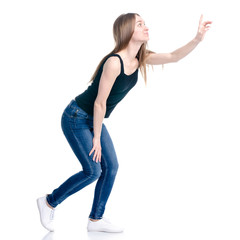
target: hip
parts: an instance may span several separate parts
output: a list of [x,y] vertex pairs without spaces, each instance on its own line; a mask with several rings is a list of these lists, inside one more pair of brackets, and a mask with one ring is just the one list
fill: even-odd
[[93,128],[93,116],[90,115],[77,105],[77,102],[74,100],[72,100],[65,109],[62,115],[62,124],[65,125],[69,125],[69,123],[72,127],[79,128]]

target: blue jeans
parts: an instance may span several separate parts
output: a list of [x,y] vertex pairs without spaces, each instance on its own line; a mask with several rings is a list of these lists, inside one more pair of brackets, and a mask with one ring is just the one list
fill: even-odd
[[102,124],[101,141],[102,153],[101,158],[101,162],[96,163],[93,159],[93,153],[90,157],[89,154],[93,146],[92,139],[93,141],[93,117],[89,115],[78,106],[74,99],[72,100],[63,113],[61,122],[63,131],[72,149],[82,166],[82,170],[69,178],[49,195],[47,195],[47,202],[53,207],[55,207],[71,195],[75,193],[98,179],[95,189],[94,199],[91,212],[89,217],[93,219],[101,219],[105,210],[105,206],[110,195],[118,168],[118,162],[114,147],[110,136],[104,124]]

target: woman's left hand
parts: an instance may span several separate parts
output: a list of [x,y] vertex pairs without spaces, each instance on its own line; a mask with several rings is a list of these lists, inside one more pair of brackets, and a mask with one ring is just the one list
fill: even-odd
[[93,161],[96,161],[96,163],[99,162],[101,162],[101,143],[100,138],[95,138],[94,136],[93,141],[93,145],[92,149],[89,154],[89,156],[93,153],[94,153],[93,157]]
[[212,24],[212,21],[204,21],[203,23],[203,15],[201,15],[199,22],[198,31],[196,37],[196,38],[198,41],[202,41],[203,40],[206,33],[210,28],[210,24]]

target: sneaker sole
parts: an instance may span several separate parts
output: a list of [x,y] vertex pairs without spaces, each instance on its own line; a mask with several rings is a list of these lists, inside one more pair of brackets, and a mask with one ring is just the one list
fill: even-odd
[[88,228],[88,232],[98,232],[111,233],[122,233],[125,231],[121,230],[123,231],[117,231],[103,230],[105,229],[99,230],[89,230]]
[[113,233],[121,233],[125,231],[123,230],[116,231],[103,228],[95,229],[87,228],[87,231],[90,232],[98,232]]

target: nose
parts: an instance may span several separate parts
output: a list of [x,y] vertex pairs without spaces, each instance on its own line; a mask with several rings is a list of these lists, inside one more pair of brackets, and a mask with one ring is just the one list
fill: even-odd
[[145,25],[145,29],[143,30],[147,31],[150,29]]

